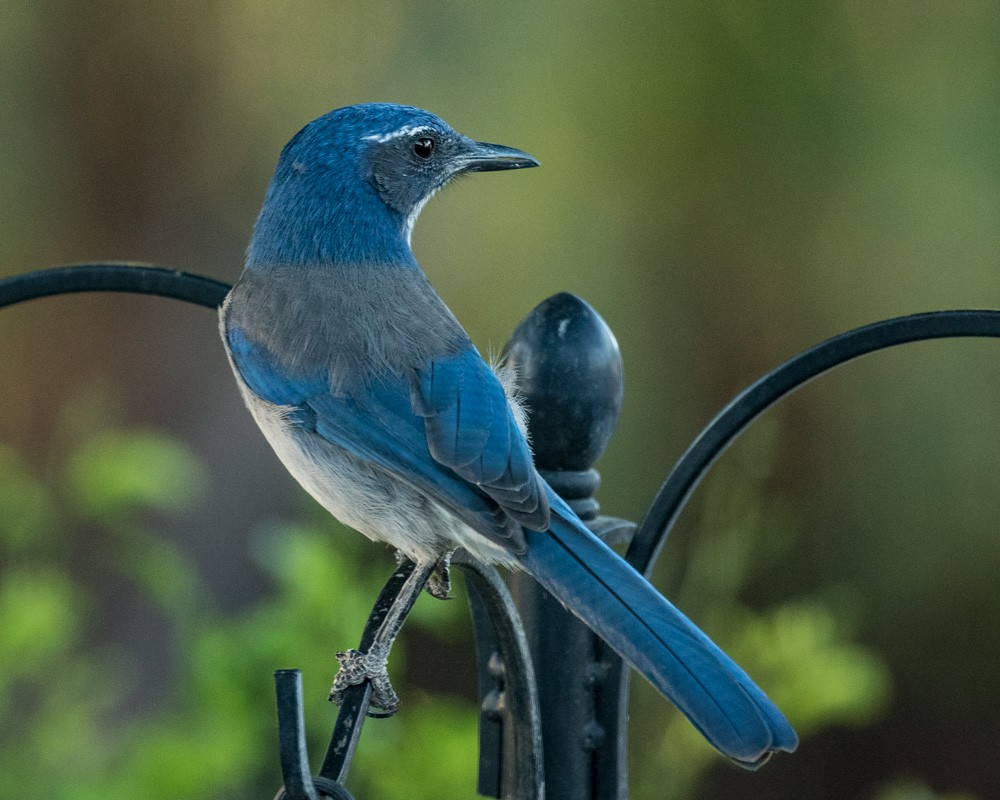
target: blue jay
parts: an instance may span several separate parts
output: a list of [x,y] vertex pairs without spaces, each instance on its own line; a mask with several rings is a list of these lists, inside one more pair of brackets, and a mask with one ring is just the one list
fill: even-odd
[[537,473],[516,404],[419,268],[409,245],[413,226],[424,204],[450,180],[465,173],[534,167],[539,163],[521,150],[467,139],[430,112],[393,104],[363,104],[335,110],[306,125],[283,149],[249,244],[246,269],[221,308],[221,331],[244,402],[279,458],[301,485],[335,517],[372,539],[387,543],[420,566],[447,565],[446,556],[459,547],[485,562],[526,570],[677,706],[714,747],[744,767],[758,768],[774,751],[795,749],[798,737],[777,707],[730,658],[622,559],[593,535]]

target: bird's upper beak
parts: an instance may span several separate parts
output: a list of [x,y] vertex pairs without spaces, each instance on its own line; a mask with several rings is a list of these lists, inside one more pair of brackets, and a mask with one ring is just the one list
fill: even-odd
[[526,168],[539,166],[539,162],[535,158],[524,152],[507,146],[468,140],[467,147],[458,159],[460,172],[470,172],[493,171]]

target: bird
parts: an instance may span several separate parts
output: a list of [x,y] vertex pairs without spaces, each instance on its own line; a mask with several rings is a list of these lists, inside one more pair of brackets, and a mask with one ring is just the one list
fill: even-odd
[[794,751],[798,737],[783,714],[746,673],[643,577],[595,536],[541,476],[534,465],[520,405],[506,377],[486,362],[419,266],[410,245],[417,216],[434,194],[455,178],[473,173],[538,167],[539,161],[521,150],[469,139],[427,110],[390,103],[365,103],[336,109],[308,123],[282,149],[248,246],[245,269],[220,308],[220,331],[245,405],[282,463],[307,492],[337,519],[373,540],[386,543],[431,575],[446,576],[448,554],[460,547],[484,563],[525,570],[666,696],[716,749],[742,767],[755,770],[776,751]]

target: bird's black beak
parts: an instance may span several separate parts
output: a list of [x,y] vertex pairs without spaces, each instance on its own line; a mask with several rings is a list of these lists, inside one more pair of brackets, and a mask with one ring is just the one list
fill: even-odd
[[526,168],[539,166],[539,162],[533,157],[522,151],[506,146],[469,140],[468,146],[459,158],[461,164],[460,172],[476,172],[506,170]]

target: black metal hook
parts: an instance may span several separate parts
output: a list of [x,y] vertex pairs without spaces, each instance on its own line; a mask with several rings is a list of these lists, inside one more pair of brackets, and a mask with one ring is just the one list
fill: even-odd
[[543,800],[545,781],[542,736],[542,716],[535,671],[523,622],[506,583],[495,568],[482,564],[460,550],[453,555],[452,563],[462,568],[472,615],[478,670],[480,708],[480,735],[478,793],[484,796],[509,800]]
[[[372,688],[369,680],[346,689],[319,776],[340,783],[345,781],[369,710]],[[361,638],[358,650],[363,653],[369,650],[390,609],[394,606],[416,565],[410,561],[404,561],[394,572],[381,591],[370,614]],[[373,717],[388,716],[376,712]]]
[[274,800],[353,800],[353,796],[340,784],[321,776],[313,778],[310,770],[306,745],[302,695],[301,672],[296,669],[275,671],[277,702],[280,762],[284,784]]
[[[323,764],[316,778],[312,777],[306,750],[304,716],[302,704],[301,673],[297,670],[280,670],[275,673],[278,713],[279,750],[284,786],[275,800],[320,800],[317,789],[332,798],[352,798],[343,787],[368,712],[372,689],[370,681],[366,680],[346,690]],[[381,591],[366,624],[359,647],[360,652],[367,652],[415,568],[414,562],[404,561],[394,572]],[[385,714],[371,714],[377,717]]]
[[277,711],[280,761],[284,787],[276,795],[276,800],[319,800],[309,766],[306,744],[302,692],[301,672],[296,669],[276,671],[274,675],[277,701]]
[[227,284],[198,275],[158,266],[120,262],[63,266],[14,276],[0,281],[0,308],[28,300],[68,293],[85,292],[123,292],[168,297],[211,308],[220,306],[231,287]]
[[[541,715],[533,667],[522,622],[505,583],[494,568],[480,564],[459,549],[453,556],[452,563],[461,568],[466,578],[475,635],[481,703],[479,791],[483,795],[511,800],[540,800],[545,795],[541,743]],[[329,782],[339,787],[345,782],[367,716],[377,717],[386,715],[368,713],[372,687],[368,680],[345,690],[324,761],[314,782],[320,789]],[[394,572],[379,595],[367,622],[358,650],[366,653],[416,567],[411,561],[404,561]],[[299,764],[295,749],[298,740],[282,733],[282,763]]]
[[931,339],[969,337],[1000,338],[1000,310],[945,310],[921,313],[880,321],[841,333],[796,355],[740,392],[699,434],[677,462],[658,492],[637,531],[625,557],[640,572],[648,575],[668,537],[669,533],[694,490],[714,463],[748,425],[779,400],[825,372],[860,356],[902,344]]
[[[297,670],[280,670],[275,673],[278,713],[279,753],[284,785],[275,800],[319,800],[323,797],[352,800],[344,785],[366,716],[382,717],[388,714],[368,712],[373,689],[368,679],[346,689],[323,764],[317,776],[312,778],[306,749],[304,715],[302,703],[301,673]],[[394,608],[415,568],[414,562],[404,561],[396,569],[381,591],[370,614],[358,650],[364,654],[372,647],[390,611]],[[412,608],[412,603],[402,610],[403,620]]]

